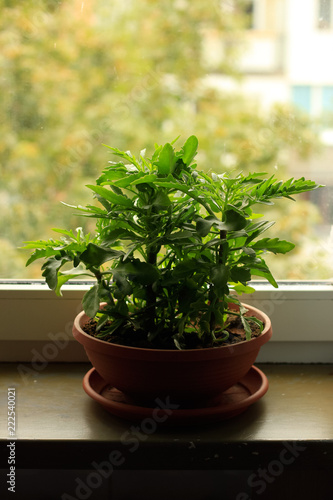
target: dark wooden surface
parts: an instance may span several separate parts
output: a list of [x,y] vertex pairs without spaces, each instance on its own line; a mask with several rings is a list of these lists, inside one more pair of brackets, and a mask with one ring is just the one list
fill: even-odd
[[176,427],[157,426],[154,431],[148,434],[142,431],[140,424],[122,420],[111,415],[86,395],[82,388],[82,377],[91,368],[89,364],[51,364],[34,371],[30,364],[22,365],[12,363],[0,365],[1,418],[0,422],[1,456],[1,469],[7,469],[7,445],[10,439],[7,428],[7,389],[14,386],[16,390],[16,451],[17,467],[35,469],[47,468],[76,469],[91,468],[92,462],[113,461],[118,469],[229,470],[250,470],[275,461],[296,470],[312,469],[333,470],[333,365],[259,365],[269,379],[270,386],[267,394],[244,413],[230,420],[212,424]]

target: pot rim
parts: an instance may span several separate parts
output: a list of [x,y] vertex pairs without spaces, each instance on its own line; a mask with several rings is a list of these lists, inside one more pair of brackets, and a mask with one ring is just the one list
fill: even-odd
[[128,356],[130,355],[134,357],[145,355],[150,358],[164,358],[168,356],[177,360],[181,355],[184,362],[187,357],[193,359],[193,357],[208,358],[220,357],[241,354],[245,352],[258,349],[271,338],[272,334],[271,320],[264,312],[255,307],[242,303],[243,306],[247,308],[252,315],[260,318],[264,323],[264,328],[260,336],[228,346],[212,347],[200,349],[173,350],[171,349],[154,349],[122,345],[117,344],[98,339],[88,334],[82,329],[81,324],[90,318],[82,310],[75,318],[73,326],[73,335],[75,339],[89,349],[107,354],[109,352],[121,354]]

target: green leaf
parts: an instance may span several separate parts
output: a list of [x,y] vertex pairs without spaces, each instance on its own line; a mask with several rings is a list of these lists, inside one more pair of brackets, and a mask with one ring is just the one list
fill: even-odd
[[89,243],[85,251],[80,254],[80,259],[84,264],[89,266],[98,267],[109,260],[116,259],[123,255],[123,252],[110,249],[106,249],[95,244]]
[[198,144],[198,140],[196,136],[192,135],[186,141],[183,147],[182,148],[182,153],[181,157],[183,161],[186,165],[190,165],[190,164],[196,155],[197,153]]
[[226,236],[230,239],[234,241],[239,238],[243,238],[248,237],[248,233],[243,229],[238,231],[233,231],[228,235]]
[[204,219],[200,217],[200,218],[197,219],[196,224],[196,230],[199,235],[199,236],[204,237],[208,235],[210,231],[213,224],[219,222],[218,219],[211,217],[213,216],[208,216],[208,217]]
[[159,273],[156,267],[148,263],[139,261],[140,260],[136,259],[125,264],[123,263],[117,266],[116,271],[118,273],[122,276],[127,276],[128,279],[132,281],[136,281],[143,285],[150,285],[156,281],[157,281],[159,277]]
[[85,186],[87,187],[106,200],[110,202],[115,205],[120,205],[128,208],[133,206],[133,204],[131,200],[125,196],[116,194],[110,190],[101,186],[89,185]]
[[116,163],[110,162],[111,163],[108,167],[97,180],[96,183],[99,185],[108,184],[122,178],[126,175],[127,170],[124,164],[120,162]]
[[105,185],[106,184],[116,186],[120,188],[125,188],[139,178],[142,177],[142,173],[138,173],[130,174],[123,173],[123,174],[120,178],[116,180],[111,184],[110,182],[106,183],[102,183]]
[[162,149],[159,155],[159,158],[156,164],[158,168],[158,173],[162,175],[167,175],[172,172],[176,161],[174,150],[170,143],[166,143]]
[[53,231],[69,237],[70,238],[76,240],[76,236],[74,235],[73,230],[70,230],[70,231],[59,228],[52,228]]
[[[42,258],[48,258],[48,257],[60,255],[60,251],[55,249],[51,247],[46,247],[48,248],[37,249],[33,252],[28,260],[27,259],[26,266],[28,266],[29,265],[36,260]],[[24,247],[22,248],[35,248],[35,246],[31,246],[28,245]]]
[[247,319],[241,314],[240,318],[245,331],[246,339],[246,340],[250,340],[252,335],[252,331],[249,323]]
[[251,268],[250,270],[252,275],[263,277],[271,284],[276,288],[278,288],[278,285],[275,280],[273,276],[269,270],[263,271],[261,269],[255,268]]
[[263,238],[249,247],[255,251],[262,250],[266,250],[271,252],[275,254],[280,253],[284,254],[290,251],[295,248],[295,244],[292,243],[285,240],[280,240],[277,238],[269,239],[271,238]]
[[232,286],[233,290],[235,290],[237,294],[241,295],[244,293],[248,294],[256,292],[254,288],[247,285],[245,285],[241,283],[238,283]]
[[204,237],[208,235],[210,231],[210,230],[213,225],[220,230],[228,230],[228,226],[226,222],[221,222],[217,217],[210,215],[205,218],[206,219],[201,218],[197,218],[196,221],[196,230],[200,236]]
[[248,223],[247,219],[237,211],[232,209],[230,209],[225,212],[224,217],[225,229],[228,231],[237,231],[243,229]]
[[226,265],[220,264],[213,267],[211,273],[211,280],[217,290],[217,292],[221,294],[228,293],[228,287],[227,285],[229,277],[229,270]]
[[225,212],[224,217],[225,221],[220,221],[217,217],[210,215],[205,218],[197,218],[196,225],[196,229],[198,233],[202,238],[208,235],[210,231],[212,226],[216,226],[217,229],[227,231],[237,231],[243,229],[248,223],[247,219],[236,211],[231,209],[230,209]]
[[150,183],[154,182],[157,178],[155,174],[148,174],[150,175],[145,175],[141,177],[137,180],[132,183],[134,185],[136,185],[144,183]]
[[251,280],[251,274],[250,270],[243,267],[237,266],[236,266],[231,269],[230,273],[230,277],[232,281],[236,283],[239,282],[245,284]]
[[73,268],[72,270],[65,273],[61,273],[58,277],[57,281],[57,285],[55,289],[55,293],[59,296],[61,296],[62,295],[61,288],[63,285],[71,279],[75,279],[79,276],[85,275],[88,276],[93,277],[93,275],[91,275],[84,271],[73,272]]
[[84,296],[82,302],[83,307],[85,312],[90,318],[94,318],[96,315],[99,309],[100,302],[100,298],[99,294],[100,286],[99,284],[95,284]]
[[119,240],[142,241],[144,240],[134,232],[126,229],[120,228],[118,228],[111,231],[106,235],[108,236],[103,237],[103,245],[107,246],[111,246],[112,245]]
[[161,180],[157,179],[155,183],[156,185],[169,188],[175,191],[180,191],[185,193],[191,195],[190,191],[190,187],[174,180],[170,180],[170,182],[167,178],[166,180]]
[[250,234],[247,238],[244,246],[247,246],[248,244],[249,243],[255,239],[261,234],[267,230],[276,223],[273,221],[262,221],[254,224],[250,224],[250,225],[246,227],[246,232]]
[[114,184],[119,187],[125,188],[131,185],[137,185],[137,184],[153,182],[156,178],[156,174],[152,174],[146,175],[145,173],[141,172],[125,176],[121,179],[117,180]]
[[131,284],[127,281],[125,277],[120,274],[120,273],[115,271],[113,274],[113,278],[119,290],[124,296],[126,295],[130,295],[133,291]]
[[158,190],[157,194],[152,204],[152,206],[162,210],[170,206],[171,204],[171,202],[167,194],[160,190]]
[[255,257],[256,255],[255,249],[254,251],[251,247],[242,247],[242,251],[246,254],[250,256]]
[[184,239],[192,237],[193,235],[190,231],[186,230],[180,230],[167,236],[167,240],[173,240]]
[[50,289],[56,291],[58,282],[58,272],[62,265],[70,260],[68,257],[60,259],[51,258],[46,261],[43,265],[41,269],[43,270],[42,276],[45,277],[46,282]]
[[[199,270],[198,267],[198,263],[196,259],[189,259],[182,262],[181,262],[177,265],[176,266],[173,271],[173,275],[176,279],[180,279],[189,277],[194,272]],[[202,271],[202,266],[201,269]]]

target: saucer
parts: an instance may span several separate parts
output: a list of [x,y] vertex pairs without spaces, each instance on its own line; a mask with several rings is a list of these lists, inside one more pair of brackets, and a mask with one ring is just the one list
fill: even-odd
[[131,421],[141,421],[144,419],[155,419],[156,423],[183,425],[181,424],[187,424],[208,423],[226,420],[242,413],[251,405],[261,398],[268,391],[268,380],[264,373],[256,367],[252,366],[248,373],[236,384],[221,394],[214,406],[182,409],[180,405],[176,410],[171,399],[169,410],[166,403],[170,398],[156,398],[156,406],[148,406],[131,403],[129,399],[122,392],[108,384],[104,380],[98,373],[95,368],[90,369],[84,377],[83,382],[83,387],[85,391],[89,396],[100,404],[113,415]]

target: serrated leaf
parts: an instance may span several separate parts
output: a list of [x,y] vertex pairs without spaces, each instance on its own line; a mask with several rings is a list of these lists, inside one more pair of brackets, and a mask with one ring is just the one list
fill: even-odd
[[58,272],[64,263],[68,262],[69,258],[58,259],[54,258],[49,258],[43,265],[41,269],[43,270],[42,276],[45,277],[46,282],[50,289],[56,291],[58,282]]
[[104,171],[100,177],[96,181],[98,185],[101,185],[108,184],[122,178],[126,175],[127,170],[123,163],[118,163],[116,164],[112,164],[108,169]]
[[247,245],[261,234],[266,231],[276,223],[273,221],[262,221],[257,223],[256,223],[246,227],[247,234],[248,233],[250,233],[246,240],[244,247],[245,246],[249,246]]
[[249,247],[255,251],[262,250],[266,250],[271,252],[275,254],[280,253],[284,254],[290,251],[295,248],[295,244],[292,243],[285,240],[280,240],[277,238],[269,239],[271,238],[263,238]]
[[70,230],[70,231],[59,228],[52,228],[52,231],[56,232],[69,237],[69,238],[74,239],[76,240],[76,236],[74,234],[72,230]]
[[246,340],[250,340],[252,335],[252,331],[247,319],[241,314],[240,318],[241,318],[242,325],[243,325],[246,337]]
[[[48,258],[48,257],[60,255],[60,251],[56,250],[51,247],[46,247],[48,248],[37,249],[33,252],[28,260],[27,259],[26,266],[28,266],[29,265],[36,260],[42,258]],[[35,246],[26,246],[22,248],[35,248]]]
[[131,200],[125,196],[116,194],[110,190],[101,186],[89,185],[85,186],[87,187],[103,198],[109,202],[110,202],[115,205],[120,205],[128,208],[133,206],[133,204]]

